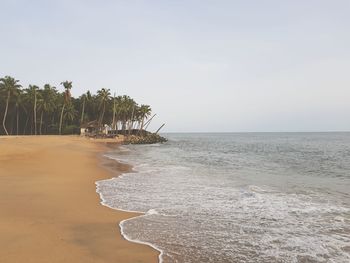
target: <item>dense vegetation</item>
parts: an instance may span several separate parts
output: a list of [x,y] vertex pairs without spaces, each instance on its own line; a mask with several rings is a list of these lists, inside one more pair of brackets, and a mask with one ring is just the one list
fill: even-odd
[[105,123],[109,125],[115,130],[119,130],[125,133],[133,129],[141,131],[147,124],[146,120],[151,116],[151,109],[149,105],[139,105],[130,97],[125,95],[121,96],[111,96],[110,90],[102,88],[94,95],[88,91],[77,98],[71,97],[72,82],[66,80],[60,84],[64,87],[64,92],[59,92],[56,87],[46,84],[42,87],[30,84],[26,89],[20,85],[19,81],[9,76],[5,76],[4,78],[0,78],[0,118],[1,122],[0,135],[30,135],[53,134],[70,134],[79,133],[79,127],[83,124],[92,121],[96,121],[101,128]]

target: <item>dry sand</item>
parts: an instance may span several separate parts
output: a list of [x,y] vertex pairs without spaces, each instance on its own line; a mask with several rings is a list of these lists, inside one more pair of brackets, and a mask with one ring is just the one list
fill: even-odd
[[[101,167],[97,155],[106,149],[105,145],[88,139],[71,136],[28,136],[24,137],[0,137],[0,263],[8,263],[72,262],[77,263],[100,262],[119,263],[158,262],[158,252],[147,246],[128,242],[122,238],[118,228],[118,222],[136,215],[110,209],[101,205],[99,197],[96,192],[95,181],[115,176],[109,171]],[[128,167],[117,166],[122,170]]]

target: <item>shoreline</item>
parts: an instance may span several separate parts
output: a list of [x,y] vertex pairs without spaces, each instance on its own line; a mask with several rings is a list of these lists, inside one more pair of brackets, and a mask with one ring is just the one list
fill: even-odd
[[151,247],[127,241],[122,235],[117,226],[121,221],[141,215],[108,208],[102,205],[96,187],[95,182],[113,177],[123,173],[125,167],[118,165],[118,169],[113,171],[102,165],[100,156],[107,150],[107,141],[89,140],[75,136],[15,136],[13,137],[1,137],[0,142],[0,191],[1,195],[0,206],[1,215],[0,220],[0,244],[2,248],[0,252],[0,261],[5,263],[16,262],[119,262],[127,263],[140,262],[157,262],[159,252]]
[[[155,245],[151,243],[139,240],[134,240],[128,237],[124,231],[123,224],[128,221],[141,217],[147,216],[147,213],[139,211],[134,211],[117,208],[112,207],[107,204],[105,199],[102,193],[98,191],[99,183],[101,181],[107,181],[112,180],[118,177],[127,175],[128,173],[137,172],[136,170],[133,170],[133,166],[131,164],[122,162],[116,159],[107,156],[105,155],[114,150],[117,151],[121,144],[115,144],[110,147],[113,149],[100,154],[100,161],[102,166],[106,169],[110,171],[114,176],[110,178],[100,180],[95,182],[96,186],[96,193],[100,196],[100,200],[101,200],[100,204],[113,210],[129,213],[135,214],[135,216],[125,219],[119,222],[118,226],[121,234],[123,238],[130,242],[138,244],[145,245],[159,252],[158,255],[158,263],[163,263],[163,257],[164,251]],[[111,167],[117,168],[118,172],[115,172]],[[126,169],[121,171],[119,167],[123,167]]]

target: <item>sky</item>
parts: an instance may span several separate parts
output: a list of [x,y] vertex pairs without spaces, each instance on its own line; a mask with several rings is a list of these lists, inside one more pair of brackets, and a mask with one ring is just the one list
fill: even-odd
[[128,94],[141,104],[149,104],[157,115],[152,123],[151,129],[156,130],[162,123],[166,123],[163,132],[241,132],[350,131],[350,0],[263,0],[176,0],[170,1],[98,0],[30,0],[0,0],[0,76],[10,75],[19,80],[24,87],[30,84],[42,85],[49,83],[63,90],[59,83],[65,80],[73,81],[72,95],[77,97],[88,90],[92,92],[105,87],[119,95]]

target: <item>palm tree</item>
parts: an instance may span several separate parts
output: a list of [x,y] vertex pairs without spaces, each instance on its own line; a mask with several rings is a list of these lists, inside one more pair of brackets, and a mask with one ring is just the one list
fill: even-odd
[[91,99],[91,95],[90,91],[87,91],[87,92],[81,95],[79,100],[83,102],[82,107],[80,122],[80,126],[83,123],[85,115],[85,109],[86,103],[88,103]]
[[55,102],[56,88],[48,84],[45,84],[43,90],[39,90],[40,97],[38,101],[38,108],[41,113],[40,116],[40,126],[39,130],[41,136],[42,132],[43,118],[45,113],[52,113],[56,107]]
[[122,118],[123,114],[122,104],[123,98],[122,96],[117,96],[116,98],[114,94],[113,109],[113,113],[114,111],[112,122],[112,128],[115,129],[118,133],[118,122],[121,121],[122,121],[123,117]]
[[99,108],[101,109],[102,107],[102,111],[99,120],[99,126],[101,126],[103,121],[104,116],[106,107],[106,103],[109,101],[110,97],[110,91],[111,90],[102,88],[102,89],[97,91],[97,93],[99,104]]
[[59,130],[59,134],[61,135],[62,129],[63,115],[65,107],[70,103],[70,101],[71,95],[70,90],[72,87],[72,82],[68,81],[63,81],[65,82],[61,82],[61,85],[63,85],[65,89],[63,96],[63,103],[60,118]]
[[117,106],[119,109],[118,111],[120,115],[120,119],[122,126],[122,130],[124,135],[126,134],[126,130],[127,126],[128,126],[130,130],[130,123],[132,123],[134,115],[135,108],[137,107],[137,104],[133,99],[126,95],[121,96],[117,97],[117,102],[118,102]]
[[113,100],[113,109],[112,124],[112,129],[115,130],[116,130],[116,105],[117,107],[116,102],[116,93],[114,93]]
[[144,122],[146,118],[147,119],[150,116],[152,111],[149,105],[144,105],[142,104],[139,109],[139,116],[141,120],[141,124],[140,126],[139,133],[141,132],[144,126]]
[[95,120],[98,118],[95,118],[94,113],[95,106],[93,105],[97,104],[95,102],[95,96],[94,96],[89,92],[91,91],[88,91],[84,94],[86,95],[84,111],[84,117],[82,118],[89,120]]
[[130,116],[129,125],[129,135],[131,134],[131,130],[133,126],[135,118],[135,108],[137,112],[137,106],[138,108],[137,104],[133,104],[135,105],[130,105],[131,108],[132,106],[131,118]]
[[19,114],[21,106],[23,107],[23,99],[22,90],[17,89],[19,90],[18,91],[16,95],[15,94],[15,99],[16,115],[16,134],[19,135]]
[[66,108],[65,111],[64,115],[64,119],[65,119],[71,122],[74,121],[75,118],[77,114],[77,112],[74,107],[72,103],[69,103]]
[[20,81],[15,79],[9,76],[5,76],[5,77],[0,79],[0,90],[5,91],[3,92],[7,93],[6,105],[4,114],[3,119],[3,127],[6,134],[7,135],[9,135],[7,130],[6,127],[6,120],[8,109],[10,99],[11,95],[14,95],[18,93],[18,91],[21,87],[21,85],[17,83]]
[[[8,76],[0,79],[0,110],[2,121],[2,125],[0,128],[0,134],[61,134],[65,133],[69,130],[74,133],[83,122],[96,120],[100,126],[105,123],[111,124],[113,129],[122,129],[126,136],[127,131],[130,135],[134,128],[140,133],[144,131],[152,118],[149,118],[151,108],[147,105],[143,105],[139,106],[130,96],[116,96],[116,94],[111,98],[110,89],[102,89],[93,95],[88,91],[77,99],[73,98],[70,93],[72,86],[72,82],[66,81],[61,83],[64,87],[64,92],[60,93],[52,86],[46,84],[41,88],[31,84],[27,89],[21,89],[18,81]],[[76,113],[79,108],[79,115]]]
[[34,130],[34,134],[37,135],[37,100],[37,92],[39,89],[39,87],[35,85],[29,85],[28,89],[27,90],[27,94],[29,95],[29,99],[33,102],[33,116]]

